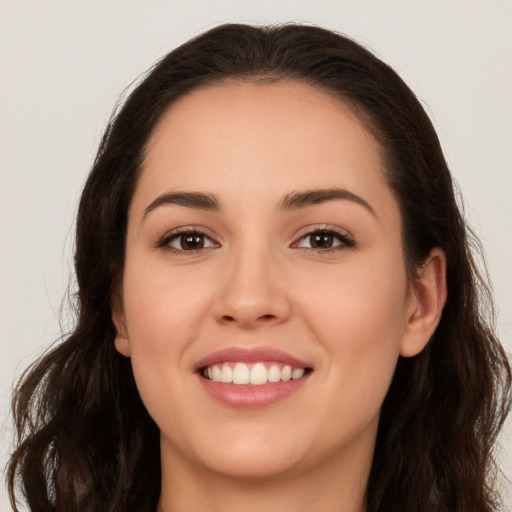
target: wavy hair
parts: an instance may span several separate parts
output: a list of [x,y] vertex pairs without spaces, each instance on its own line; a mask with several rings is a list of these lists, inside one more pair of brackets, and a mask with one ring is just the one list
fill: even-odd
[[389,66],[351,39],[321,28],[299,25],[268,27],[228,24],[213,29],[177,48],[158,62],[116,109],[107,128],[79,204],[76,229],[77,322],[74,331],[27,370],[14,391],[13,407],[18,439],[8,467],[8,484],[13,510],[20,494],[33,511],[119,512],[129,510],[154,512],[160,493],[159,431],[139,398],[129,361],[114,351],[115,330],[111,318],[111,299],[120,283],[123,269],[128,208],[137,182],[147,143],[156,125],[171,104],[193,90],[228,81],[270,82],[293,79],[325,91],[351,106],[380,145],[387,180],[399,204],[403,222],[404,253],[410,278],[435,246],[446,253],[448,298],[439,326],[425,350],[414,358],[400,359],[383,406],[367,494],[367,512],[491,512],[499,507],[499,495],[494,488],[497,473],[492,450],[511,403],[511,369],[507,357],[493,330],[492,304],[485,278],[477,269],[473,255],[475,240],[464,221],[456,201],[453,182],[432,123],[414,94]]

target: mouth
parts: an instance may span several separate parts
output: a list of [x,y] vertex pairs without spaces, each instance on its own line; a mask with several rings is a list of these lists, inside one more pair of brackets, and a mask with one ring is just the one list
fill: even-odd
[[196,364],[194,371],[207,394],[224,405],[235,408],[255,408],[267,406],[297,392],[305,385],[313,371],[313,367],[302,361],[282,351],[269,347],[261,347],[251,348],[233,347],[215,352],[204,358]]
[[204,378],[213,382],[249,386],[260,386],[272,383],[284,382],[301,379],[313,369],[306,367],[295,366],[275,361],[261,361],[249,363],[239,361],[237,362],[226,362],[206,366],[199,369],[199,374]]

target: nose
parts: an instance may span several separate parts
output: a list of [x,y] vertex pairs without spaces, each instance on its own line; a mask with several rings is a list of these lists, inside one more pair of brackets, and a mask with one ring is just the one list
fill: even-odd
[[222,269],[220,292],[215,301],[214,312],[217,321],[224,324],[232,324],[244,329],[253,329],[261,326],[276,325],[284,322],[289,319],[292,307],[288,289],[282,272],[272,255],[270,250],[260,250],[256,251],[244,251],[232,256]]

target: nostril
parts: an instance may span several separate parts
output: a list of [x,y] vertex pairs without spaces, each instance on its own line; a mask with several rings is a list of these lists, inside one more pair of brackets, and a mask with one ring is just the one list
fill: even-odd
[[[272,314],[266,314],[260,316],[256,318],[256,321],[260,320],[264,320],[264,321],[268,320],[272,320],[278,317]],[[229,315],[223,315],[222,318],[223,321],[231,323],[231,322],[235,322],[239,321],[236,317]]]

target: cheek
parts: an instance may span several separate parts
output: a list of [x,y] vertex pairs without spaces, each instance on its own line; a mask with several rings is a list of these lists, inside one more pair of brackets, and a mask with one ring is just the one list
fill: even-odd
[[168,267],[148,264],[139,264],[132,254],[132,259],[126,261],[123,287],[125,312],[133,372],[140,395],[149,413],[159,425],[166,425],[169,430],[177,429],[181,433],[178,418],[172,413],[176,408],[186,411],[187,396],[188,390],[186,386],[190,373],[184,362],[183,354],[197,338],[209,294],[203,289],[203,293],[199,293],[196,281],[192,282],[190,277],[185,277],[183,272],[171,272]]
[[[326,363],[333,380],[332,388],[338,392],[343,388],[345,397],[350,397],[353,404],[380,405],[387,391],[398,359],[400,346],[405,326],[407,299],[407,283],[404,269],[395,263],[374,261],[372,265],[366,265],[347,267],[337,275],[325,280],[326,285],[320,294],[318,286],[315,293],[302,294],[301,310],[303,316],[318,342],[323,345]],[[308,290],[316,290],[311,285]]]
[[[404,266],[381,257],[382,261],[355,260],[352,264],[342,267],[337,271],[324,275],[304,275],[299,281],[302,289],[300,293],[304,315],[312,320],[316,319],[334,334],[350,331],[364,333],[375,333],[363,341],[370,344],[379,340],[388,332],[398,337],[404,325],[404,317],[407,305],[407,284]],[[309,315],[308,310],[315,313]]]
[[161,268],[155,265],[136,265],[136,261],[128,261],[126,266],[124,280],[124,305],[127,321],[127,328],[130,339],[139,344],[147,351],[156,352],[173,348],[174,350],[189,339],[193,339],[200,324],[200,320],[212,294],[207,284],[209,280],[197,275]]

